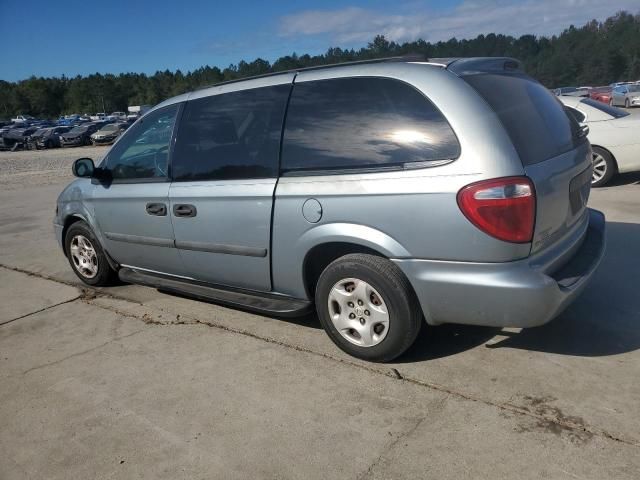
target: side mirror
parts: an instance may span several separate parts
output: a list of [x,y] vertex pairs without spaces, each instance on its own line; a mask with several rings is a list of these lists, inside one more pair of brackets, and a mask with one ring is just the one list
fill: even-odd
[[80,158],[75,161],[72,166],[72,171],[74,176],[82,178],[90,178],[93,176],[95,168],[92,158]]

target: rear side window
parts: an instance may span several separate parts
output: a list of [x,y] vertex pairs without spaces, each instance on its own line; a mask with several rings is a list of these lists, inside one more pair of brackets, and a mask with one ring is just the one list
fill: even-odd
[[172,164],[172,176],[175,181],[205,180],[217,180],[277,177],[278,157],[282,122],[290,85],[281,85],[228,93],[190,101],[186,105],[179,129]]
[[578,141],[585,141],[578,138],[579,128],[576,122],[549,91],[539,83],[526,75],[481,73],[461,77],[478,92],[494,110],[510,137],[524,166],[531,165],[559,155],[573,149]]
[[460,147],[456,137],[445,118],[428,99],[412,86],[393,79],[362,77],[303,82],[295,84],[288,110],[283,144],[282,167],[283,171],[356,169],[375,167],[390,167],[419,162],[434,162],[457,158],[460,153]]

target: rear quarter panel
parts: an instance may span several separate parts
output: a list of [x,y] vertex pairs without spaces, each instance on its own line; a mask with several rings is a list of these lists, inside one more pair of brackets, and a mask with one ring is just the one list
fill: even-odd
[[[421,90],[444,114],[459,139],[461,156],[451,163],[437,167],[389,172],[288,177],[280,177],[275,194],[272,248],[273,289],[279,292],[304,298],[303,264],[307,252],[318,244],[335,241],[344,241],[369,247],[388,257],[483,262],[502,262],[526,257],[530,251],[530,244],[511,244],[491,237],[474,227],[460,211],[456,199],[457,192],[464,186],[483,179],[523,174],[523,168],[511,143],[498,119],[485,103],[465,82],[444,69],[420,64],[382,64],[303,72],[295,82],[346,76],[383,76],[402,80]],[[302,215],[303,203],[310,198],[318,200],[322,206],[322,219],[317,223],[310,223]]]

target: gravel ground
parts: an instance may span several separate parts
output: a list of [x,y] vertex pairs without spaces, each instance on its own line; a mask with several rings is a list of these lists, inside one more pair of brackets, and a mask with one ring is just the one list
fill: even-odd
[[57,184],[66,178],[72,180],[71,166],[74,160],[83,157],[91,157],[96,163],[103,158],[110,147],[102,146],[100,147],[88,147],[66,148],[9,152],[0,152],[0,190],[7,190],[18,189],[29,186]]

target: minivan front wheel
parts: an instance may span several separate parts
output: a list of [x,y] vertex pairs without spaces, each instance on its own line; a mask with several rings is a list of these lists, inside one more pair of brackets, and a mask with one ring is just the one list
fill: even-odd
[[92,286],[104,286],[112,284],[116,276],[108,262],[105,253],[91,229],[84,221],[78,221],[70,226],[65,235],[65,250],[70,265],[77,276],[85,283]]
[[371,361],[383,362],[390,361],[402,354],[413,344],[420,330],[422,319],[421,309],[409,282],[397,266],[388,260],[374,255],[362,254],[349,254],[334,261],[323,271],[317,285],[315,298],[317,311],[321,324],[334,343],[345,352],[355,357]]

